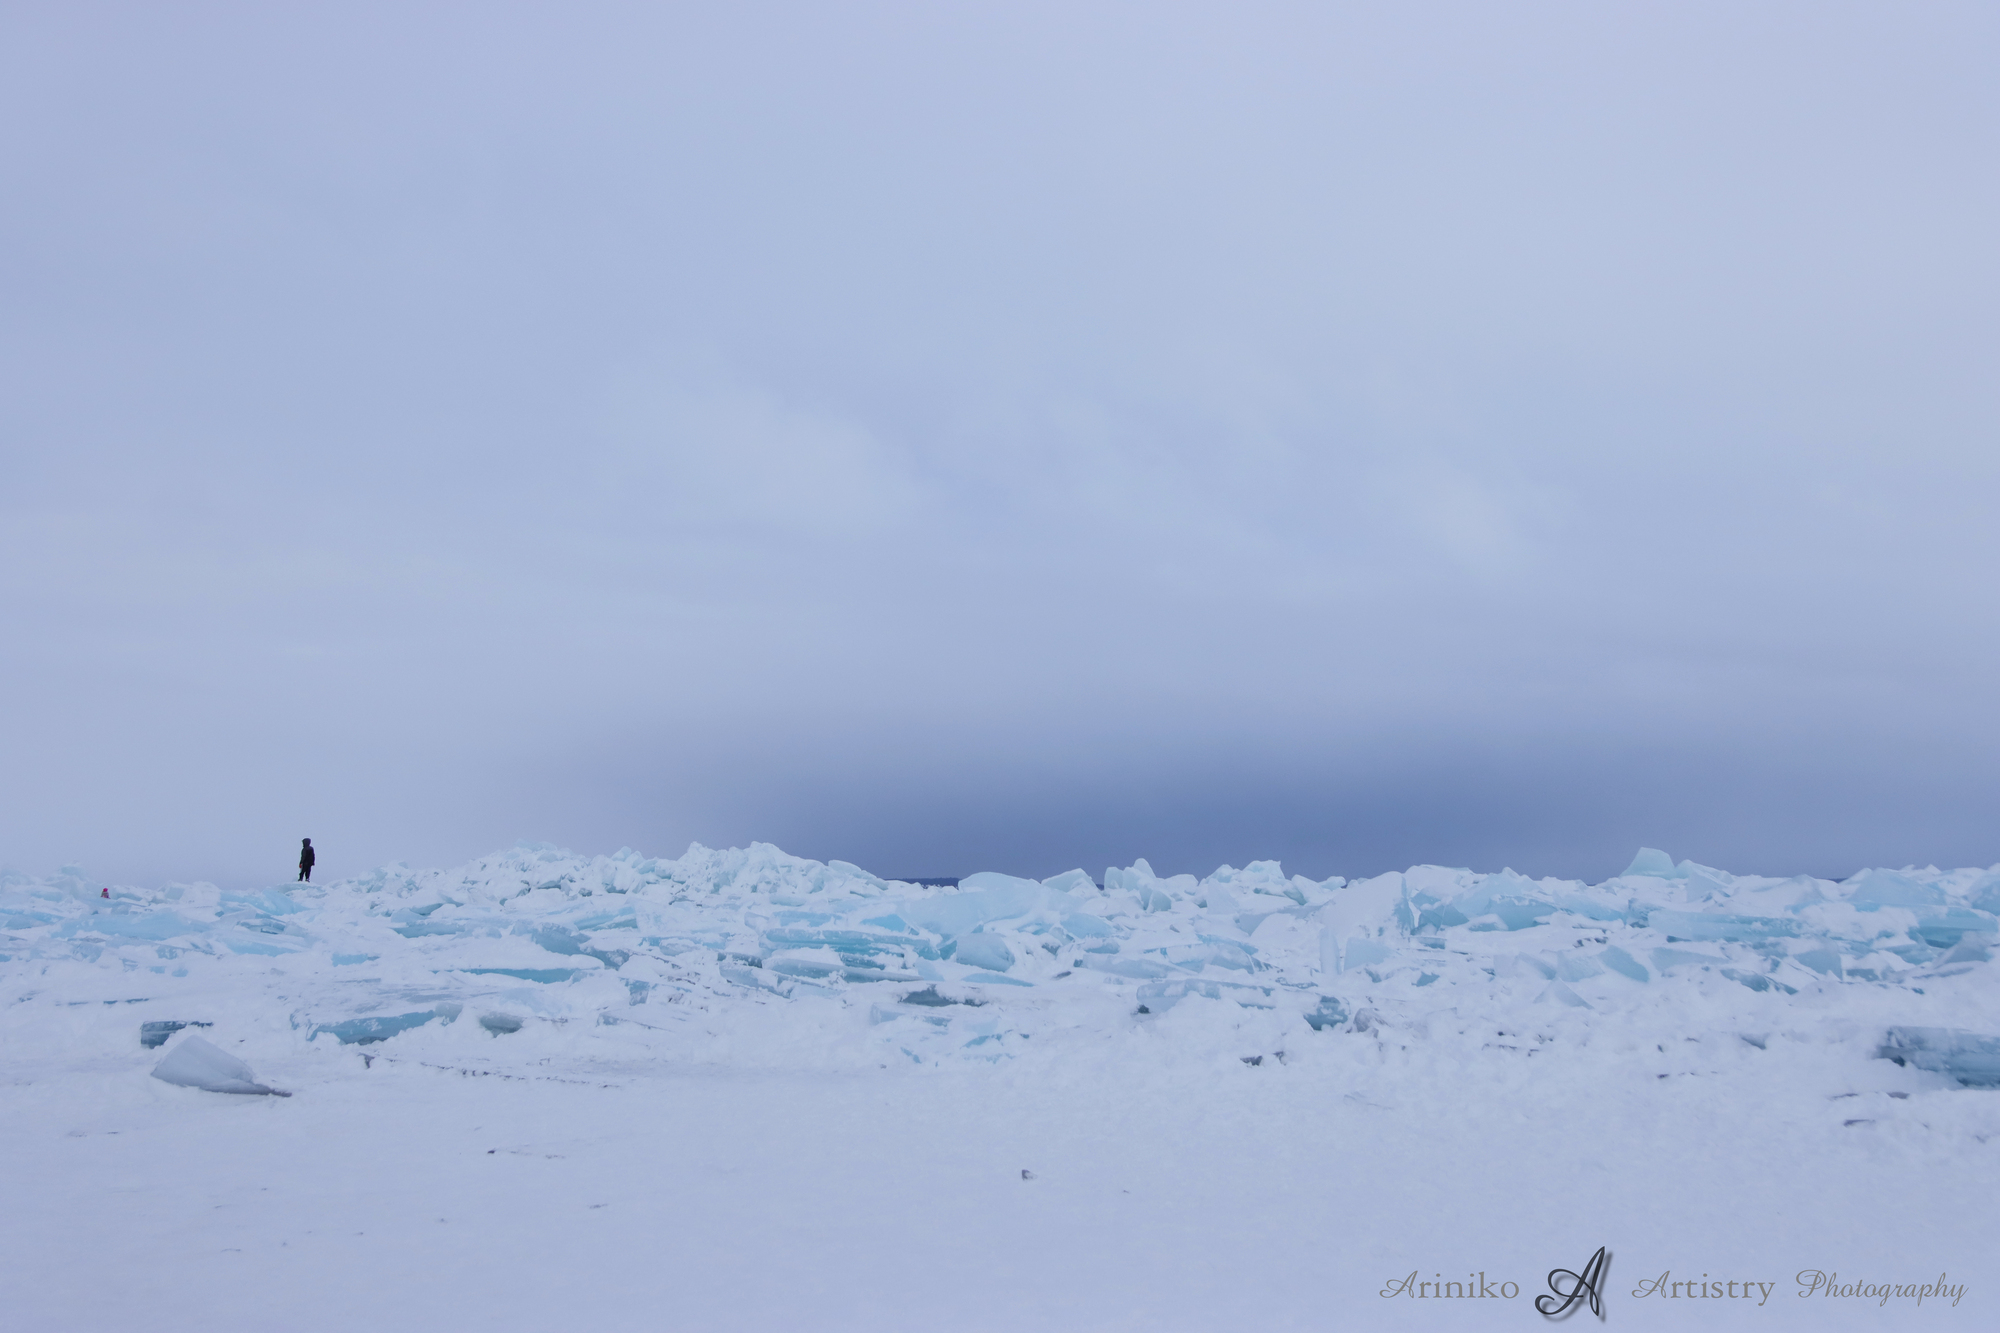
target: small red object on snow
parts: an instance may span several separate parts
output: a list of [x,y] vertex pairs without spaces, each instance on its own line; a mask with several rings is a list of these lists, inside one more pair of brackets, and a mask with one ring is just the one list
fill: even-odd
[[108,885],[101,890],[101,897],[105,899],[109,899],[109,894]]

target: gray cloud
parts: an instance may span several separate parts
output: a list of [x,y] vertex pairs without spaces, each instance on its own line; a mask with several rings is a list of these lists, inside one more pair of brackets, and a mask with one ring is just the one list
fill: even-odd
[[433,6],[302,12],[67,8],[0,18],[0,609],[0,859],[35,868],[72,857],[129,877],[265,878],[306,831],[336,859],[446,861],[519,837],[660,850],[757,838],[906,874],[1284,857],[1320,874],[1436,860],[1602,875],[1642,839],[1727,865],[1824,871],[1869,861],[1993,861],[1996,486],[1993,16],[1979,8],[1686,7],[1655,13],[933,7],[495,10]]

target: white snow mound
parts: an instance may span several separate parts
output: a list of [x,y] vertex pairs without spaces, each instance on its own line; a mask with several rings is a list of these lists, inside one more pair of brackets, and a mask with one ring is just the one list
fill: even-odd
[[175,1085],[222,1093],[268,1095],[287,1095],[255,1081],[251,1068],[243,1061],[221,1050],[199,1036],[189,1036],[182,1039],[160,1062],[153,1071],[153,1077]]

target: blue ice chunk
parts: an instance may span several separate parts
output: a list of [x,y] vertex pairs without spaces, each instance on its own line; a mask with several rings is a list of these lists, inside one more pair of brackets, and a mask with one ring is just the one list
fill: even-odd
[[899,1003],[931,1008],[938,1008],[956,1005],[962,1005],[970,1007],[981,1007],[984,1002],[976,999],[962,999],[941,995],[935,985],[910,992],[900,998]]
[[1978,935],[1992,934],[2000,930],[2000,919],[1986,912],[1963,907],[1953,906],[1942,912],[1924,916],[1909,933],[1935,948],[1946,949],[1956,946],[1967,933]]
[[1427,986],[1434,983],[1440,979],[1438,974],[1423,972],[1416,979],[1413,984],[1418,987]]
[[1450,904],[1441,904],[1420,909],[1417,919],[1417,926],[1419,930],[1429,927],[1444,929],[1466,924],[1470,920],[1461,909]]
[[901,916],[892,913],[888,915],[865,919],[861,924],[875,926],[888,931],[903,933],[908,933],[912,929]]
[[1224,964],[1234,966],[1245,966],[1254,965],[1255,956],[1259,951],[1256,946],[1245,941],[1205,933],[1197,932],[1197,939],[1217,950],[1229,952],[1242,958],[1244,962],[1240,964]]
[[1541,899],[1525,898],[1493,898],[1485,915],[1494,915],[1511,931],[1527,929],[1544,922],[1556,909],[1555,905]]
[[501,1013],[489,1013],[481,1016],[479,1022],[481,1027],[497,1036],[519,1032],[524,1025],[524,1020],[517,1016]]
[[845,973],[845,964],[835,955],[824,957],[777,956],[766,961],[765,967],[769,970],[786,976],[818,980],[831,976],[838,972]]
[[1005,893],[1023,892],[1036,897],[1044,886],[1038,881],[988,871],[972,874],[960,880],[958,886],[960,893],[985,891]]
[[1603,974],[1605,967],[1596,959],[1579,955],[1572,950],[1558,955],[1555,964],[1557,977],[1564,982],[1577,982]]
[[433,936],[451,936],[466,933],[462,925],[452,922],[418,921],[410,924],[392,926],[395,933],[409,939]]
[[962,964],[995,972],[1007,972],[1016,962],[1015,956],[1005,941],[998,936],[976,931],[961,938],[955,959]]
[[878,890],[886,890],[888,884],[878,877],[854,864],[838,859],[827,861],[827,869],[863,882]]
[[456,969],[474,975],[498,975],[541,984],[552,984],[569,981],[588,969],[568,968],[538,969],[486,967]]
[[715,944],[686,937],[665,936],[642,936],[642,942],[670,957],[700,949],[713,948]]
[[1657,909],[1650,913],[1648,925],[1674,939],[1702,942],[1755,942],[1798,936],[1801,924],[1795,919]]
[[1130,890],[1136,891],[1141,885],[1152,882],[1157,876],[1147,860],[1143,857],[1136,860],[1131,867],[1122,870],[1116,867],[1107,868],[1103,882],[1106,891]]
[[1763,974],[1746,972],[1732,967],[1724,967],[1718,970],[1721,976],[1736,981],[1754,991],[1765,992],[1775,988],[1789,994],[1797,994],[1796,989]]
[[1646,876],[1665,879],[1683,877],[1685,873],[1677,869],[1670,855],[1658,849],[1647,847],[1641,847],[1623,874],[1627,876]]
[[1877,1053],[1880,1058],[1953,1077],[1964,1087],[2000,1088],[2000,1036],[1946,1028],[1890,1027]]
[[241,955],[281,956],[298,952],[297,947],[285,947],[266,942],[230,939],[226,938],[222,941],[231,952]]
[[1342,970],[1346,971],[1378,964],[1392,959],[1395,955],[1394,950],[1376,941],[1363,938],[1354,938],[1346,941],[1342,956]]
[[585,941],[574,932],[565,928],[552,926],[535,929],[533,933],[534,942],[546,951],[567,956],[578,956],[584,952]]
[[1979,939],[1962,940],[1937,961],[1942,965],[1982,963],[1991,961],[1990,941]]
[[1543,958],[1528,954],[1501,954],[1494,957],[1496,976],[1509,976],[1519,974],[1522,968],[1535,973],[1545,980],[1556,980],[1556,971],[1554,965]]
[[1256,908],[1238,913],[1234,919],[1235,926],[1246,935],[1254,934],[1264,921],[1276,915],[1287,915],[1301,919],[1311,914],[1293,906],[1268,908],[1271,897],[1260,895],[1260,902]]
[[1601,921],[1624,921],[1627,915],[1625,907],[1607,899],[1584,893],[1556,894],[1554,900],[1555,909]]
[[1093,956],[1079,959],[1077,963],[1079,967],[1134,979],[1156,979],[1168,976],[1172,970],[1167,964],[1144,958],[1106,958]]
[[1939,951],[1920,938],[1912,938],[1909,943],[1880,945],[1884,951],[1894,954],[1914,966],[1928,962],[1937,956]]
[[911,936],[843,929],[791,928],[780,927],[764,931],[763,940],[771,949],[808,949],[828,947],[850,960],[859,960],[884,955],[900,958],[906,948],[921,957],[935,959],[938,953],[927,941]]
[[153,1049],[163,1045],[174,1032],[190,1027],[206,1028],[213,1026],[212,1022],[159,1020],[141,1023],[140,1036],[142,1048]]
[[1201,978],[1185,978],[1149,982],[1137,988],[1137,999],[1155,1014],[1165,1012],[1185,997],[1196,996],[1219,1000],[1230,1000],[1247,1007],[1275,1008],[1269,989]]
[[357,1018],[333,1024],[316,1025],[309,1035],[309,1040],[323,1033],[335,1036],[341,1044],[372,1044],[423,1025],[441,1016],[440,1010],[433,1009],[388,1017],[376,1016]]
[[1604,966],[1643,983],[1649,981],[1650,977],[1648,970],[1630,954],[1618,946],[1612,945],[1606,947],[1597,954],[1597,958]]
[[335,953],[332,957],[332,965],[339,966],[361,964],[378,960],[378,955]]
[[1592,1008],[1588,1002],[1560,980],[1550,983],[1537,997],[1537,1003],[1548,1002],[1568,1007]]
[[1726,964],[1729,960],[1719,956],[1666,948],[1654,948],[1649,955],[1655,968],[1663,972],[1678,966],[1717,966]]
[[1494,915],[1508,931],[1526,929],[1542,922],[1559,908],[1548,900],[1537,883],[1509,869],[1498,873],[1485,876],[1470,890],[1453,899],[1448,909],[1429,908],[1416,918],[1418,929],[1427,922],[1447,926]]
[[1142,910],[1148,912],[1171,911],[1175,902],[1169,893],[1149,885],[1140,885],[1136,891]]
[[1927,885],[1892,871],[1874,869],[1862,872],[1847,882],[1855,887],[1848,900],[1857,910],[1870,911],[1886,907],[1917,909],[1945,905],[1947,895],[1934,885]]
[[1033,986],[1031,982],[994,972],[973,972],[962,979],[968,983],[1001,984],[1026,987]]
[[1837,980],[1842,979],[1844,975],[1841,958],[1837,952],[1830,948],[1822,947],[1805,951],[1792,955],[1794,961],[1817,972],[1830,976]]
[[[873,952],[873,943],[878,937],[867,933],[849,930],[831,930],[813,927],[781,926],[768,929],[761,936],[764,943],[772,949],[810,949],[842,947],[837,951],[851,953]],[[894,946],[898,952],[906,941],[896,940]]]
[[1349,1014],[1345,1006],[1339,999],[1329,996],[1320,996],[1316,1007],[1304,1015],[1307,1022],[1313,1031],[1320,1031],[1329,1026],[1336,1026],[1347,1021]]
[[287,915],[305,910],[305,906],[295,901],[286,890],[271,888],[254,894],[224,891],[219,897],[219,905],[225,909],[246,907],[259,912],[272,915]]
[[920,979],[916,973],[898,970],[891,971],[874,964],[861,966],[847,966],[843,973],[844,979],[851,983],[864,984],[883,981],[904,982]]
[[939,1028],[949,1028],[952,1021],[951,1016],[915,1010],[900,1009],[896,1005],[871,1004],[869,1017],[871,1026],[908,1018]]
[[966,934],[987,922],[1021,917],[1054,900],[1066,903],[1064,896],[1052,894],[1038,882],[985,872],[962,879],[959,892],[899,903],[896,911],[912,925],[946,938]]
[[784,995],[791,982],[790,978],[770,974],[766,969],[726,963],[719,967],[719,973],[726,980],[745,987]]
[[1063,917],[1063,927],[1070,935],[1080,938],[1103,938],[1113,936],[1114,930],[1110,923],[1100,918],[1089,914],[1075,913]]
[[129,914],[110,912],[78,917],[66,923],[52,933],[55,938],[72,938],[80,933],[122,937],[127,939],[160,941],[182,935],[206,933],[210,928],[206,924],[193,922],[167,911],[139,914]]
[[1056,892],[1063,893],[1082,891],[1096,892],[1097,884],[1083,869],[1074,869],[1044,881],[1044,887]]
[[1967,899],[1970,906],[1977,910],[2000,915],[2000,870],[1989,873],[1973,883],[1967,890]]

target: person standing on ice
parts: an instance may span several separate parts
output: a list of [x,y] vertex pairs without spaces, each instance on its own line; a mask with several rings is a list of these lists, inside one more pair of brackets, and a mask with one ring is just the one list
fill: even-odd
[[310,838],[302,839],[302,848],[299,861],[299,882],[309,882],[311,871],[317,859]]

